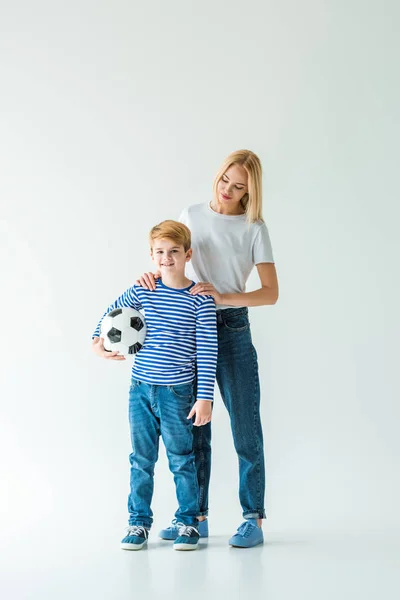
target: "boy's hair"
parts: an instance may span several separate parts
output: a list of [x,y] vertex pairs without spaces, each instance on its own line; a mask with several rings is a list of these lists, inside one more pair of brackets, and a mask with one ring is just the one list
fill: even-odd
[[151,249],[153,248],[153,244],[156,239],[167,239],[174,242],[178,245],[183,246],[186,253],[191,247],[191,233],[188,227],[182,223],[172,220],[165,220],[152,228],[149,235],[149,238]]

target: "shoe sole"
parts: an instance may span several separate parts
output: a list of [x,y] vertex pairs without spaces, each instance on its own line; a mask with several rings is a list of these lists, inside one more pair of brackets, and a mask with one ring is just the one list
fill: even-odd
[[141,550],[147,543],[147,541],[145,541],[145,542],[139,545],[135,544],[123,543],[125,544],[120,544],[120,548],[124,550],[133,551]]
[[174,544],[174,550],[182,551],[186,551],[195,550],[198,548],[198,543],[194,544]]
[[236,548],[246,549],[255,547],[264,544],[264,541],[262,541],[255,544],[254,544],[250,546],[243,546],[231,543],[229,543],[230,546]]

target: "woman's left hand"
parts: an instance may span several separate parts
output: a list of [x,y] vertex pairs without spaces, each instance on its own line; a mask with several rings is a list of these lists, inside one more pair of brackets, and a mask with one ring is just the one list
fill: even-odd
[[223,304],[223,295],[219,293],[211,283],[207,282],[199,282],[192,287],[189,294],[196,295],[198,294],[203,295],[209,295],[213,296],[216,304]]

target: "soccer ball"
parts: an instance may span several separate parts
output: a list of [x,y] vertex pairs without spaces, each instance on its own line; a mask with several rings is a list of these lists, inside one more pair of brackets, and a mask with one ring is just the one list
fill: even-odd
[[127,307],[115,309],[108,313],[104,318],[101,325],[101,337],[104,338],[104,349],[111,352],[118,351],[120,355],[136,354],[142,348],[146,334],[146,324],[143,315],[138,311]]

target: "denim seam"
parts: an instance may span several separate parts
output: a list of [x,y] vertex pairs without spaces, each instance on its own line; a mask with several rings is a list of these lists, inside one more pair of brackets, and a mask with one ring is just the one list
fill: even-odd
[[256,464],[257,476],[257,505],[261,507],[264,503],[264,499],[261,498],[261,455],[257,432],[257,425],[259,424],[261,428],[260,406],[257,406],[257,402],[256,398],[260,397],[259,386],[259,379],[257,367],[257,360],[254,346],[252,345],[253,366],[254,370],[254,380],[255,390],[258,394],[254,394],[253,413],[254,436],[256,443],[256,450],[258,459]]
[[231,331],[236,333],[242,332],[248,329],[249,329],[250,326],[248,324],[242,327],[238,328],[233,328],[227,325],[227,323],[224,323],[225,328],[229,331]]
[[205,457],[204,453],[202,449],[203,444],[202,443],[203,432],[201,429],[199,439],[199,453],[200,457],[199,478],[198,485],[199,483],[199,510],[202,505],[204,497],[205,470],[204,465],[205,461]]

